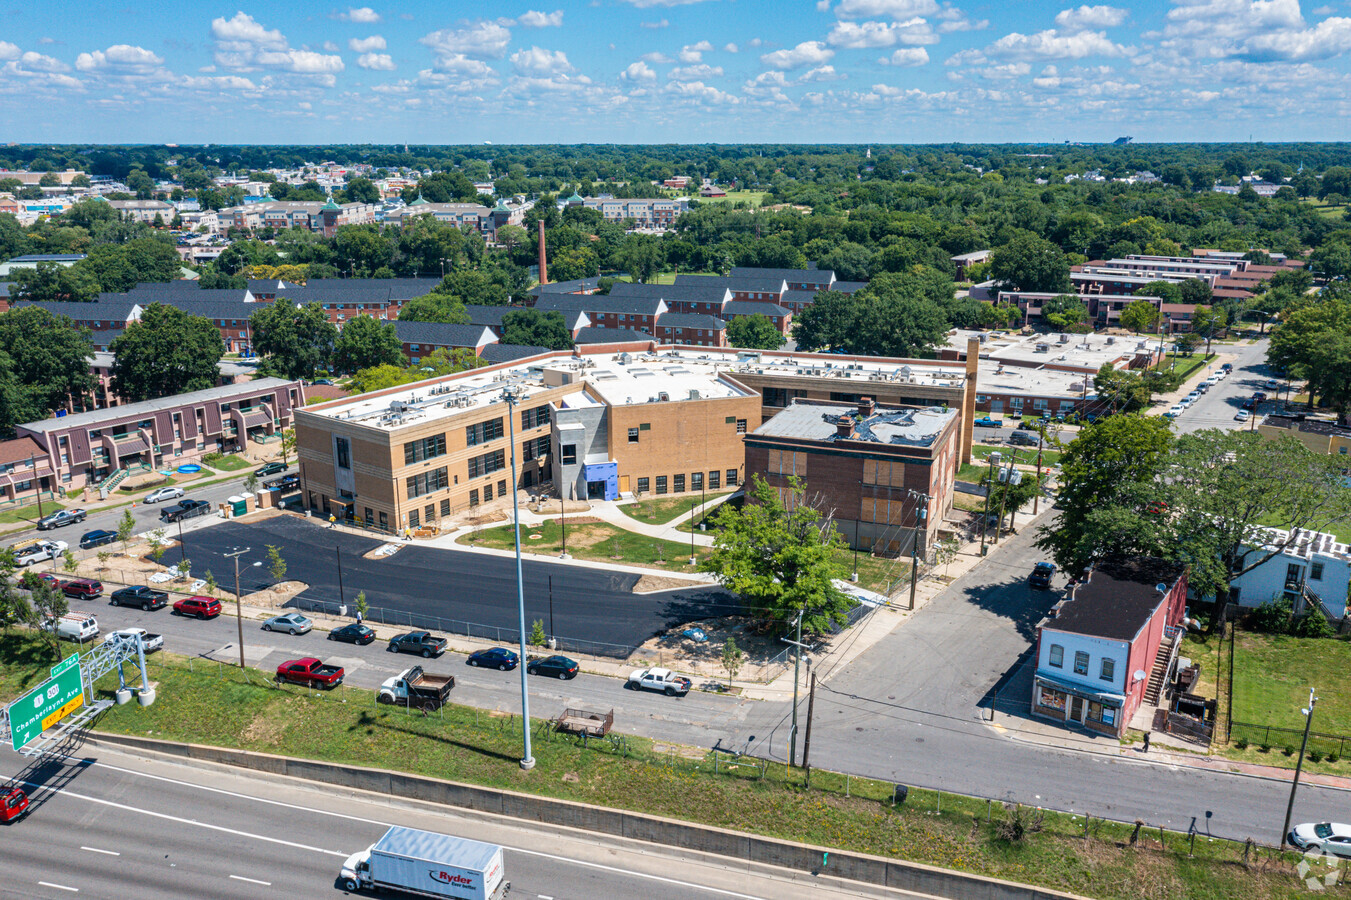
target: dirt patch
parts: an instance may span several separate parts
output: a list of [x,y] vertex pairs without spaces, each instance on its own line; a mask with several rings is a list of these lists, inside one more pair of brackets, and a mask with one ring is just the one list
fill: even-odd
[[269,744],[275,744],[280,741],[285,731],[284,726],[272,716],[265,713],[259,713],[246,727],[241,734],[245,741]]
[[699,583],[687,579],[671,577],[650,575],[642,575],[632,588],[633,593],[643,593],[689,587],[693,584]]
[[279,608],[294,597],[308,589],[308,584],[297,581],[286,581],[260,591],[250,594],[244,595],[243,602],[254,606],[270,608]]
[[[784,648],[777,631],[759,632],[747,617],[729,617],[689,623],[672,629],[645,642],[628,659],[632,665],[658,665],[676,668],[685,673],[707,677],[710,681],[726,683],[728,674],[721,661],[724,644],[729,637],[733,638],[742,655],[742,665],[736,676],[738,680],[761,680],[775,676],[782,667]],[[707,640],[701,643],[682,635],[683,630],[697,626],[705,632]]]

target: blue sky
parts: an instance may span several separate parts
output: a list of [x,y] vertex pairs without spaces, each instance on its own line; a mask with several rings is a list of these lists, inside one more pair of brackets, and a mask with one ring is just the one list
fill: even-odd
[[5,140],[25,142],[415,143],[540,142],[876,142],[1109,140],[1126,133],[1142,141],[1234,140],[1345,140],[1351,137],[1351,84],[1345,52],[1351,45],[1351,0],[1165,0],[1080,6],[1020,0],[524,0],[520,3],[407,2],[357,7],[288,2],[50,2],[0,5],[0,106]]

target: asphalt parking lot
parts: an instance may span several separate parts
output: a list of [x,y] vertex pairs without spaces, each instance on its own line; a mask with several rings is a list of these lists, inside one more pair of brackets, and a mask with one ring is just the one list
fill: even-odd
[[[234,562],[224,554],[249,547],[239,558],[241,591],[246,594],[271,585],[266,546],[277,546],[288,567],[284,579],[306,582],[308,589],[289,605],[304,608],[306,600],[336,603],[342,596],[350,606],[362,590],[370,606],[412,615],[412,625],[492,637],[495,629],[515,631],[517,619],[515,561],[509,557],[406,545],[391,557],[367,560],[362,556],[386,542],[331,529],[316,521],[284,516],[249,524],[227,522],[186,534],[186,554],[199,577],[209,570],[223,588],[233,588]],[[564,647],[604,655],[625,656],[645,640],[663,630],[692,620],[735,612],[733,597],[714,586],[641,594],[632,593],[637,574],[527,560],[523,564],[527,625],[539,618]],[[466,628],[421,620],[416,617],[432,617],[466,623]],[[550,625],[549,580],[552,575],[552,629]],[[178,551],[174,547],[164,560],[173,563]],[[338,555],[343,563],[339,588]],[[397,614],[387,620],[403,623]]]

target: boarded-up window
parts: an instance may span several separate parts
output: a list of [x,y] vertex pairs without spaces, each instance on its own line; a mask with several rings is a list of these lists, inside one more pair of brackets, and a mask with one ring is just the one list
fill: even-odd
[[772,474],[806,477],[807,473],[807,454],[771,449],[768,451],[767,466],[767,473]]
[[894,462],[886,460],[864,460],[863,482],[867,484],[884,485],[899,488],[904,486],[905,464],[901,462]]

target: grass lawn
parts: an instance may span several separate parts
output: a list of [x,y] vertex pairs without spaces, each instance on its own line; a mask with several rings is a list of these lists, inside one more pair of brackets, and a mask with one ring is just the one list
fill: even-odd
[[[990,452],[999,452],[1006,462],[1010,454],[1016,454],[1017,464],[1035,467],[1037,460],[1037,446],[1001,446],[973,445],[973,459],[985,460],[984,465],[974,463],[963,466],[958,475],[962,480],[972,480],[978,482],[984,473],[969,479],[963,476],[962,471],[970,474],[970,470],[978,468],[988,472],[989,466],[988,459]],[[1058,465],[1061,455],[1061,451],[1043,448],[1041,455],[1043,469]]]
[[722,491],[704,495],[694,494],[663,498],[649,497],[619,506],[620,510],[631,518],[647,524],[665,524],[682,515],[688,515],[693,505],[697,507],[702,499],[709,501],[728,495],[731,491]]
[[253,463],[246,458],[238,455],[223,455],[218,457],[214,457],[210,460],[209,465],[216,470],[228,472],[239,471],[253,468]]
[[[148,660],[159,695],[153,707],[115,706],[99,721],[98,730],[222,746],[395,770],[639,812],[951,868],[1114,900],[1159,897],[1199,900],[1239,897],[1274,900],[1309,896],[1293,869],[1293,853],[1280,860],[1267,850],[1252,869],[1240,865],[1241,846],[1222,841],[1197,841],[1195,859],[1188,859],[1186,839],[1175,832],[1161,848],[1157,830],[1142,833],[1139,847],[1127,849],[1131,826],[1093,821],[1086,839],[1083,818],[1049,812],[1040,830],[1015,843],[997,834],[995,825],[1012,812],[953,794],[938,795],[912,788],[905,805],[891,806],[891,784],[815,769],[808,789],[801,774],[780,765],[722,759],[716,771],[705,750],[658,746],[646,739],[622,735],[588,744],[551,733],[535,722],[535,769],[527,774],[519,769],[520,723],[515,718],[452,705],[426,718],[373,704],[373,691],[345,687],[318,696],[293,688],[274,688],[265,674],[159,653]],[[0,691],[6,701],[44,678],[52,660],[29,632],[0,635]],[[98,684],[108,697],[116,681],[110,674]]]
[[1213,361],[1213,356],[1207,357],[1203,354],[1195,354],[1189,357],[1170,353],[1155,367],[1159,372],[1169,368],[1175,371],[1181,381],[1185,381],[1197,371],[1205,367],[1208,363]]
[[769,192],[765,191],[739,191],[729,191],[725,197],[717,198],[698,198],[700,203],[725,203],[729,204],[748,203],[752,207],[762,206]]
[[[567,528],[567,552],[577,558],[651,567],[676,572],[690,573],[698,570],[689,565],[690,545],[686,543],[667,541],[627,531],[607,523],[580,523],[569,520]],[[540,526],[522,527],[522,552],[558,556],[562,551],[562,530],[557,519],[550,519]],[[477,532],[473,535],[475,544],[500,549],[514,549],[514,530],[510,524]],[[695,546],[695,554],[699,559],[708,554],[708,548]],[[469,544],[469,536],[461,541]]]
[[[20,506],[9,506],[0,511],[0,524],[13,524],[35,522],[40,517],[38,511],[38,504],[33,503]],[[64,504],[44,499],[41,505],[42,514],[46,515],[65,508]]]
[[1343,219],[1347,209],[1346,205],[1332,205],[1320,200],[1306,200],[1305,202],[1312,206],[1320,215],[1330,219],[1334,219],[1339,221]]

